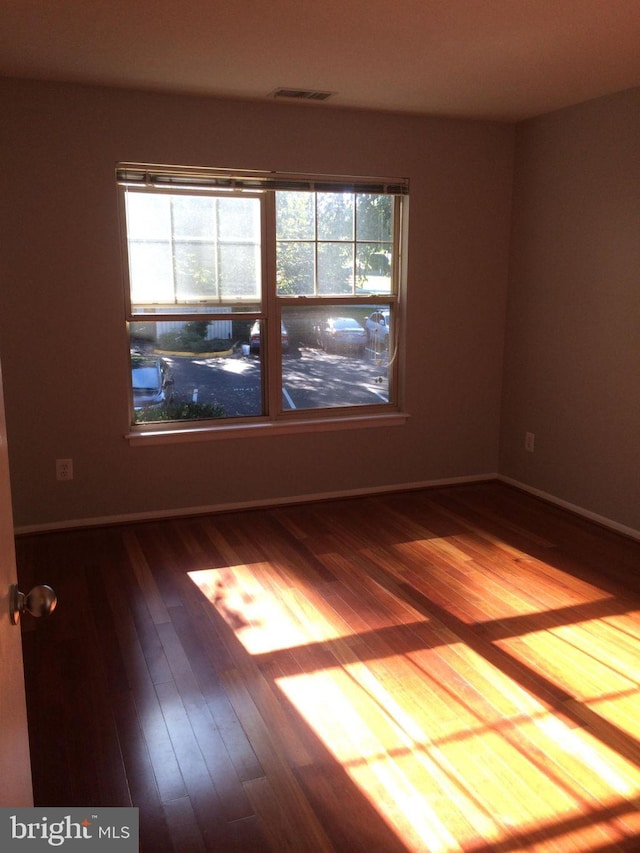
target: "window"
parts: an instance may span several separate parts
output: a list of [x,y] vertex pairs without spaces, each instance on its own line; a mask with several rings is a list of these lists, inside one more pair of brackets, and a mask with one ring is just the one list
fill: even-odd
[[122,207],[126,268],[126,318],[131,370],[131,425],[134,433],[285,423],[390,413],[398,410],[398,364],[402,207],[408,189],[406,180],[318,178],[120,164],[116,173]]

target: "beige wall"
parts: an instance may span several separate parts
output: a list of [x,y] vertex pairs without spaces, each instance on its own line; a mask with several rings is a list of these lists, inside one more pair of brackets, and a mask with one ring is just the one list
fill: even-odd
[[[350,491],[493,473],[497,471],[513,157],[513,127],[488,123],[456,121],[270,103],[250,103],[5,80],[0,83],[0,229],[0,352],[4,373],[16,526],[20,527],[93,518]],[[127,343],[124,336],[121,260],[113,166],[118,160],[296,171],[407,176],[411,179],[408,317],[406,332],[406,408],[411,417],[405,427],[132,448],[123,437],[127,429]],[[73,457],[76,478],[70,483],[55,482],[54,459]]]
[[[506,345],[500,470],[506,476],[623,525],[640,531],[640,89],[614,95],[526,122],[517,128],[511,268]],[[536,433],[535,453],[524,452],[525,430]]]

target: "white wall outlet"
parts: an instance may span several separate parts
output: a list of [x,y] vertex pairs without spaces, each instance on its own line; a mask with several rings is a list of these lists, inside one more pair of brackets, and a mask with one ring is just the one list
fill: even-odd
[[73,479],[73,459],[56,459],[56,478],[60,481],[67,481]]
[[534,452],[535,444],[535,435],[531,432],[525,432],[525,450],[529,452]]

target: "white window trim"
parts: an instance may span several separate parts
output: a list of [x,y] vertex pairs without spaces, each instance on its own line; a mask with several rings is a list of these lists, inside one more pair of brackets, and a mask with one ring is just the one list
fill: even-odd
[[404,412],[397,411],[388,413],[326,417],[308,419],[299,417],[295,419],[238,423],[226,422],[220,425],[202,424],[194,421],[195,426],[162,430],[132,431],[125,435],[131,446],[139,446],[207,441],[222,439],[239,439],[333,431],[404,426],[411,415]]

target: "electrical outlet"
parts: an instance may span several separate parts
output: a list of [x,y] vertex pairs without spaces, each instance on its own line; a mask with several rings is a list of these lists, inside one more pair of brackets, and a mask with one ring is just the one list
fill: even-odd
[[531,432],[525,432],[525,450],[529,452],[534,452],[535,442],[535,435]]
[[73,480],[73,459],[56,459],[56,477],[58,481],[66,481]]

